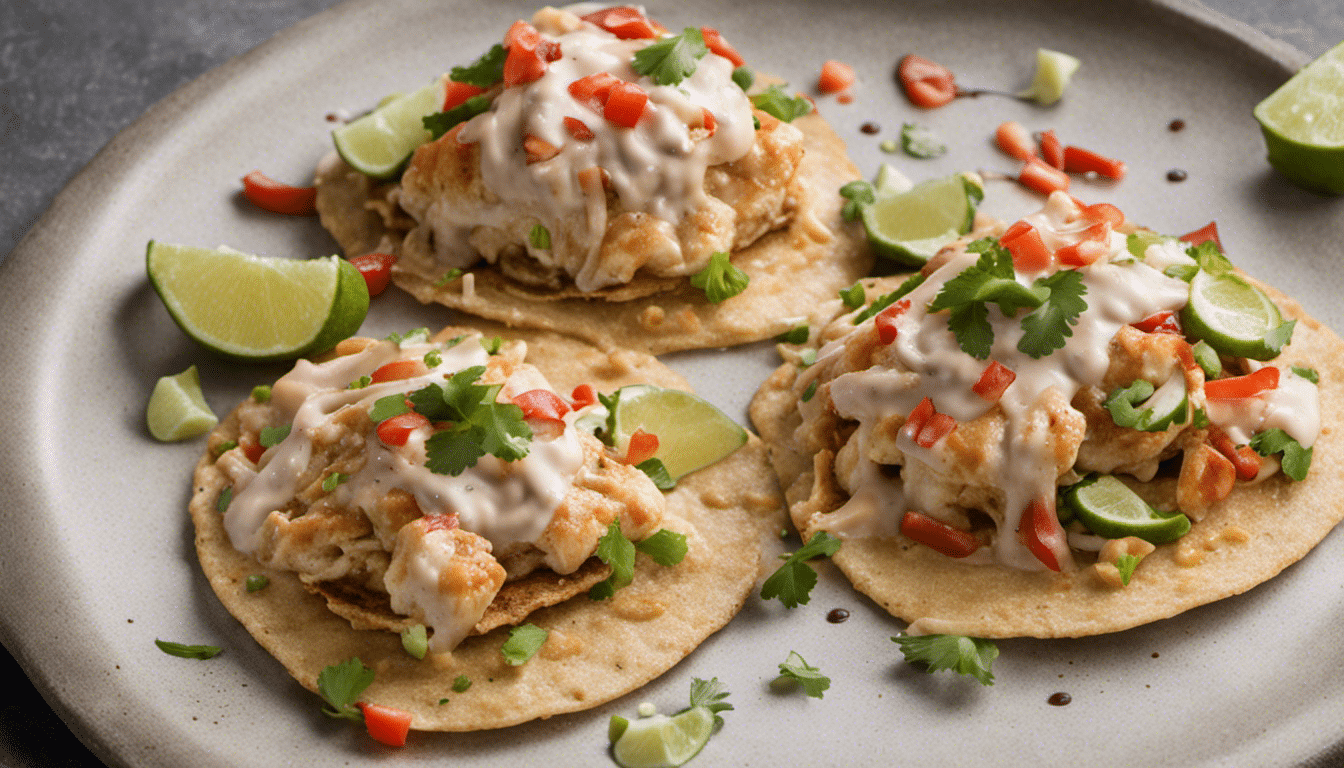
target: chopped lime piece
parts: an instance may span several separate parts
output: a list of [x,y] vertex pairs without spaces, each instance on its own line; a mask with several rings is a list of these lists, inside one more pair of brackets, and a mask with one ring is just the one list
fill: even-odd
[[173,319],[190,337],[217,352],[238,359],[253,361],[292,359],[304,354],[326,351],[358,329],[368,311],[368,286],[354,265],[335,256],[308,260],[299,260],[249,255],[224,246],[215,250],[150,241],[145,262],[149,278]]
[[180,374],[161,377],[156,383],[149,400],[146,416],[148,428],[154,438],[161,441],[174,441],[197,437],[210,431],[219,421],[204,399],[196,366],[192,365]]
[[1174,423],[1184,424],[1189,414],[1187,389],[1183,373],[1178,371],[1156,390],[1152,396],[1137,407],[1144,414],[1140,424],[1135,427],[1141,431],[1154,432],[1166,430]]
[[357,170],[376,179],[394,176],[415,149],[430,140],[431,134],[423,125],[422,119],[442,110],[444,99],[444,87],[440,79],[416,91],[397,97],[383,103],[373,111],[333,131],[332,135],[335,146],[343,160]]
[[984,196],[979,178],[971,174],[954,174],[947,177],[919,183],[905,192],[878,197],[875,202],[862,208],[861,215],[870,243],[877,253],[905,265],[920,266],[946,245],[970,230],[977,205]]
[[1255,108],[1254,115],[1261,126],[1266,142],[1270,164],[1293,182],[1307,189],[1328,194],[1344,194],[1344,43],[1341,43],[1301,70]]
[[1155,544],[1168,543],[1176,540],[1189,531],[1191,522],[1185,515],[1178,513],[1164,513],[1155,510],[1121,481],[1109,474],[1090,477],[1070,487],[1064,495],[1064,500],[1080,522],[1096,535],[1110,539],[1134,536]]
[[1032,84],[1029,88],[1017,94],[1020,98],[1033,100],[1044,106],[1049,106],[1060,100],[1072,77],[1080,67],[1080,60],[1068,54],[1046,49],[1037,49],[1037,62]]
[[874,177],[873,186],[877,197],[885,197],[909,191],[914,185],[903,173],[889,163],[882,163]]
[[675,716],[656,715],[629,722],[613,744],[613,755],[618,764],[626,768],[673,768],[684,764],[698,754],[708,741],[713,731],[714,714],[706,707],[693,707]]
[[616,394],[617,400],[610,421],[616,445],[624,445],[638,428],[658,437],[658,448],[652,457],[660,460],[673,480],[713,463],[733,452],[747,441],[747,432],[716,407],[696,395],[678,389],[667,389],[651,385],[633,385],[620,388]]
[[1202,270],[1191,281],[1190,300],[1181,312],[1182,326],[1189,335],[1206,343],[1221,354],[1263,360],[1275,357],[1283,343],[1281,328],[1284,324],[1280,310],[1263,292],[1232,272],[1214,276]]

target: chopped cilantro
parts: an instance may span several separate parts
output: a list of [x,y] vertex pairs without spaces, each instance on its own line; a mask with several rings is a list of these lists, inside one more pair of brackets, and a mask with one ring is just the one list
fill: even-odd
[[1185,282],[1191,282],[1200,269],[1197,265],[1183,264],[1174,264],[1167,267],[1163,270],[1163,274],[1169,277],[1179,279]]
[[487,95],[476,95],[468,98],[462,103],[448,110],[428,115],[422,118],[423,127],[431,133],[432,139],[437,140],[447,133],[457,125],[489,110],[492,100]]
[[754,83],[755,79],[754,71],[747,66],[743,65],[735,68],[731,74],[731,78],[744,92],[749,90]]
[[450,269],[442,276],[433,283],[434,287],[442,287],[455,280],[461,277],[465,274],[464,270],[457,268]]
[[405,394],[395,394],[378,398],[374,403],[369,415],[372,422],[379,423],[395,416],[410,412],[410,408],[407,404]]
[[540,224],[535,224],[529,232],[528,240],[530,245],[534,248],[542,250],[549,250],[552,246],[551,236],[549,230],[544,226]]
[[500,336],[496,336],[487,340],[482,337],[481,344],[484,350],[490,355],[497,355],[502,346],[503,340]]
[[480,457],[489,454],[506,461],[517,461],[528,454],[532,432],[524,420],[522,409],[511,403],[499,403],[494,401],[502,385],[485,386],[474,383],[485,372],[485,366],[473,366],[455,374],[442,385],[434,383],[406,395],[414,410],[434,422],[451,422],[451,426],[437,431],[426,441],[427,454],[426,467],[436,473],[456,476],[475,464]]
[[285,425],[270,427],[263,427],[260,431],[258,441],[263,448],[268,448],[278,444],[284,440],[290,433],[292,425],[287,424]]
[[810,334],[810,330],[808,324],[804,323],[780,334],[774,337],[774,341],[779,343],[798,344],[806,343]]
[[699,62],[708,52],[702,33],[698,28],[686,27],[680,34],[663,38],[635,52],[632,63],[634,70],[639,74],[649,76],[656,85],[676,85],[695,71]]
[[1201,339],[1193,345],[1192,350],[1195,361],[1203,371],[1206,379],[1215,379],[1222,373],[1222,363],[1217,351]]
[[962,674],[970,675],[984,685],[992,685],[994,680],[991,668],[992,663],[998,654],[997,646],[987,640],[963,636],[934,634],[918,636],[905,635],[890,638],[899,645],[906,661],[924,666],[929,673],[950,669]]
[[466,84],[481,88],[489,88],[503,79],[503,71],[504,63],[507,57],[507,50],[500,44],[496,44],[470,65],[464,67],[460,66],[451,68],[449,77],[454,82]]
[[228,440],[218,445],[211,453],[216,457],[217,457],[230,450],[238,446],[238,440]]
[[472,683],[471,679],[466,674],[459,674],[454,680],[451,688],[454,693],[462,693],[466,691],[471,687]]
[[432,349],[423,356],[423,361],[427,368],[434,368],[438,366],[442,363],[442,359],[441,352],[436,349]]
[[895,291],[881,296],[872,303],[867,309],[855,316],[852,322],[853,325],[858,325],[878,314],[889,306],[905,296],[921,285],[927,277],[921,273],[915,273],[905,280]]
[[353,390],[366,388],[372,384],[372,380],[370,375],[362,375],[360,378],[350,383],[347,387],[347,389]]
[[231,485],[223,489],[217,498],[215,506],[216,511],[222,513],[226,511],[232,499],[233,493],[233,489]]
[[1201,408],[1196,408],[1192,418],[1192,426],[1196,429],[1203,429],[1209,426],[1210,421],[1205,410]]
[[808,402],[814,397],[819,383],[814,379],[808,386],[803,393],[801,397],[801,402]]
[[752,118],[753,124],[753,129],[759,131],[761,126],[758,116],[753,114]]
[[1319,384],[1319,373],[1313,368],[1295,365],[1290,367],[1292,373],[1315,384]]
[[222,651],[221,647],[208,645],[188,645],[174,642],[155,639],[156,646],[166,654],[183,658],[202,660],[207,660],[219,655]]
[[711,255],[710,263],[702,270],[690,278],[691,285],[704,291],[708,300],[713,303],[719,303],[744,291],[749,283],[749,276],[731,263],[728,253],[716,252]]
[[921,159],[927,159],[939,157],[947,152],[947,145],[930,128],[912,123],[904,123],[900,136],[902,150],[909,156]]
[[817,350],[813,348],[807,348],[799,351],[799,365],[802,367],[809,367],[815,363],[817,358]]
[[870,182],[863,180],[856,180],[847,183],[840,188],[838,194],[847,201],[842,208],[842,217],[847,221],[854,221],[858,219],[864,206],[873,204],[876,199],[875,187]]
[[1199,268],[1213,276],[1220,275],[1231,271],[1233,267],[1216,243],[1210,240],[1186,249],[1186,253],[1197,262]]
[[393,333],[388,335],[385,340],[393,342],[399,345],[427,341],[430,335],[429,329],[425,327],[420,327],[408,331],[404,333]]
[[1273,355],[1277,356],[1282,347],[1290,342],[1295,325],[1297,321],[1293,319],[1285,321],[1264,336],[1264,343]]
[[250,593],[259,591],[265,588],[269,585],[269,578],[263,574],[251,574],[246,578],[245,583],[246,591]]
[[428,642],[427,629],[424,624],[416,624],[402,630],[400,636],[402,647],[409,655],[417,659],[423,659],[428,651]]
[[772,85],[766,90],[750,97],[753,106],[785,122],[791,122],[795,119],[811,112],[812,108],[811,103],[804,97],[795,95],[791,97],[782,85]]
[[839,296],[845,309],[851,311],[862,307],[866,299],[865,290],[861,283],[856,283],[848,288],[839,290]]
[[442,698],[440,698],[437,703],[440,706],[444,705],[450,701],[450,699],[446,697]]
[[686,535],[667,529],[661,529],[648,537],[634,544],[636,549],[648,556],[657,564],[666,567],[675,566],[683,560],[688,550]]
[[321,710],[330,717],[361,720],[363,716],[360,710],[353,705],[360,695],[373,681],[375,677],[374,670],[364,665],[358,657],[353,657],[342,663],[325,667],[319,675],[318,680],[319,693],[328,706]]
[[779,664],[780,676],[777,680],[790,681],[799,685],[808,696],[816,698],[823,698],[824,691],[830,687],[830,678],[821,674],[819,668],[809,665],[798,652],[790,651],[786,661]]
[[1293,481],[1303,481],[1307,475],[1311,464],[1313,448],[1305,448],[1282,429],[1274,428],[1251,436],[1249,446],[1262,456],[1270,456],[1282,452],[1281,465],[1283,473]]
[[327,492],[332,492],[341,484],[345,482],[349,479],[349,475],[338,472],[333,472],[325,478],[322,483],[322,489]]
[[513,628],[509,631],[509,637],[501,647],[501,653],[506,663],[512,666],[519,666],[531,659],[547,640],[549,633],[545,630],[531,623],[527,623]]
[[258,403],[268,403],[271,398],[272,388],[268,385],[256,385],[251,392],[251,399]]
[[650,458],[638,464],[636,468],[645,473],[659,490],[667,491],[675,487],[675,482],[671,477],[662,461],[656,458]]
[[1142,559],[1137,556],[1129,554],[1121,554],[1118,558],[1115,564],[1120,576],[1122,584],[1127,586],[1130,581],[1137,566]]
[[801,604],[807,604],[810,599],[810,592],[817,582],[816,572],[804,563],[808,560],[820,556],[831,556],[841,547],[841,540],[824,531],[819,531],[813,535],[802,548],[788,556],[784,563],[762,584],[761,597],[766,600],[777,597],[789,609]]
[[718,712],[734,710],[734,706],[723,700],[730,694],[724,689],[724,685],[714,677],[707,681],[700,678],[693,678],[690,688],[690,705],[682,712],[698,707],[702,707],[709,710],[714,716],[714,729],[722,726],[722,719]]
[[610,524],[606,533],[599,540],[595,555],[611,568],[611,572],[607,579],[594,585],[589,592],[589,598],[593,600],[604,600],[613,596],[615,592],[632,582],[636,548],[634,544],[622,533],[619,518]]

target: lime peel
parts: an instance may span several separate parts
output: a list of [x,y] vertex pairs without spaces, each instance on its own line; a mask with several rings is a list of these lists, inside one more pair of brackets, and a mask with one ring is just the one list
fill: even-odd
[[156,383],[149,400],[146,413],[147,426],[154,439],[166,442],[184,440],[202,435],[214,428],[219,421],[206,402],[201,387],[198,370],[194,364],[179,374],[161,377]]

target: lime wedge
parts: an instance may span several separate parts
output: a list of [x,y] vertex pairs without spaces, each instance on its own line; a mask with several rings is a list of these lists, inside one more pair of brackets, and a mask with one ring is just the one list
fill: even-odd
[[325,351],[358,330],[369,308],[367,284],[354,265],[335,256],[309,260],[297,260],[249,255],[224,246],[215,250],[150,241],[145,262],[150,280],[174,320],[192,339],[225,356],[252,361],[292,359],[301,355]]
[[984,196],[978,177],[970,174],[954,174],[948,177],[923,182],[903,192],[878,197],[875,202],[862,207],[861,216],[870,244],[877,254],[909,266],[920,266],[946,245],[970,230],[977,205]]
[[1276,356],[1284,340],[1276,338],[1284,321],[1278,307],[1260,290],[1233,273],[1211,275],[1201,269],[1191,281],[1190,300],[1181,312],[1181,322],[1187,334],[1205,342],[1220,354],[1266,361]]
[[1110,539],[1134,536],[1155,544],[1168,543],[1179,538],[1190,530],[1190,521],[1185,515],[1178,513],[1164,513],[1156,511],[1121,481],[1110,474],[1090,477],[1070,487],[1064,495],[1064,502],[1080,522],[1096,535]]
[[1072,55],[1046,49],[1036,49],[1036,68],[1032,83],[1029,88],[1016,94],[1019,98],[1033,100],[1043,106],[1050,106],[1060,100],[1072,77],[1080,67],[1081,61]]
[[1262,128],[1271,165],[1289,179],[1306,189],[1329,194],[1344,194],[1344,43],[1341,43],[1301,70],[1255,108],[1254,115]]
[[193,365],[181,373],[174,376],[164,376],[157,381],[148,403],[146,418],[149,431],[155,439],[167,442],[197,437],[210,431],[219,421],[204,399],[197,368]]
[[343,160],[357,170],[376,179],[394,176],[415,149],[430,140],[431,134],[423,125],[422,118],[441,111],[444,100],[444,87],[441,79],[414,92],[393,98],[369,113],[333,131],[332,135],[335,146]]
[[674,716],[655,715],[630,721],[613,744],[613,755],[618,764],[626,768],[674,768],[682,765],[694,757],[707,743],[713,731],[714,715],[707,707],[694,707]]
[[618,445],[624,445],[637,428],[658,437],[658,447],[653,457],[662,461],[671,478],[675,479],[713,463],[733,452],[747,441],[747,431],[713,405],[693,394],[680,390],[663,388],[652,385],[631,385],[616,390],[617,401],[611,417],[612,432]]

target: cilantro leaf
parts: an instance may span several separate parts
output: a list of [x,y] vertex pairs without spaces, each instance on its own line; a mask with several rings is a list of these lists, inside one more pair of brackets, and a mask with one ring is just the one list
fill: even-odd
[[1012,316],[1021,308],[1042,306],[1047,292],[1039,288],[1041,280],[1037,281],[1037,288],[1029,288],[1016,281],[1010,252],[992,239],[986,238],[968,244],[968,250],[981,254],[977,262],[946,282],[929,305],[929,313],[949,309],[949,326],[963,351],[979,359],[988,359],[994,335],[988,319],[988,303],[996,303],[1005,316]]
[[259,444],[264,448],[269,448],[282,442],[290,433],[292,425],[286,423],[285,425],[270,427],[263,427],[260,431],[258,439]]
[[551,236],[549,230],[544,226],[540,224],[535,224],[529,232],[528,240],[530,245],[534,248],[542,250],[549,250],[552,246]]
[[726,252],[716,252],[711,255],[710,263],[702,270],[690,278],[691,285],[704,291],[708,300],[713,303],[719,303],[741,293],[748,285],[750,276],[732,264]]
[[183,658],[202,660],[207,660],[219,655],[222,651],[221,647],[208,645],[190,645],[155,639],[155,645],[166,654]]
[[1253,435],[1249,444],[1260,456],[1270,456],[1282,452],[1281,469],[1286,476],[1295,481],[1303,481],[1309,472],[1313,452],[1313,448],[1305,448],[1282,429],[1276,428]]
[[1119,573],[1123,585],[1127,586],[1130,581],[1135,570],[1142,558],[1129,554],[1121,554],[1118,558],[1115,564]]
[[1186,253],[1197,262],[1199,268],[1213,276],[1220,275],[1231,271],[1233,267],[1216,243],[1210,240],[1186,249]]
[[984,685],[992,685],[994,680],[990,666],[998,654],[997,646],[987,640],[962,636],[937,634],[933,635],[891,637],[892,641],[898,644],[907,662],[924,665],[929,672],[951,669],[961,674],[970,675]]
[[675,566],[683,560],[688,550],[686,535],[667,529],[662,529],[635,544],[636,549],[650,557],[656,563],[665,567]]
[[436,349],[430,349],[423,357],[423,362],[425,363],[426,367],[432,369],[438,367],[442,362],[442,356],[440,350]]
[[911,292],[924,282],[926,276],[921,273],[916,273],[907,279],[893,292],[879,297],[867,308],[856,316],[853,321],[853,325],[858,325],[874,316]]
[[394,332],[385,337],[385,340],[390,341],[399,345],[425,341],[429,338],[430,334],[428,327],[421,327],[409,330],[403,333]]
[[900,137],[902,150],[908,155],[920,159],[927,159],[939,157],[947,152],[947,146],[937,134],[931,128],[912,123],[903,123]]
[[442,287],[455,280],[461,277],[466,273],[462,268],[451,268],[442,276],[433,283],[434,287]]
[[809,665],[798,652],[791,651],[785,662],[779,664],[780,675],[779,680],[791,680],[800,685],[806,695],[816,698],[823,698],[824,691],[830,687],[830,678],[821,674],[819,668]]
[[819,531],[813,535],[803,547],[789,556],[776,572],[766,579],[762,586],[761,597],[766,600],[778,597],[787,608],[793,608],[801,604],[807,604],[810,599],[810,592],[817,582],[816,572],[805,564],[806,560],[821,556],[831,556],[841,547],[841,540],[825,531]]
[[246,591],[250,593],[259,591],[265,588],[269,585],[269,578],[263,574],[251,574],[246,578],[245,585]]
[[547,640],[549,633],[545,630],[531,623],[527,623],[510,629],[509,637],[501,647],[501,652],[506,663],[512,666],[519,666],[531,659]]
[[735,68],[731,74],[731,78],[744,92],[749,90],[755,82],[755,75],[753,70],[744,65]]
[[472,425],[471,436],[479,439],[483,451],[506,461],[516,461],[523,458],[528,454],[533,433],[525,421],[522,409],[514,403],[483,403],[468,417]]
[[866,298],[864,289],[861,283],[856,283],[848,288],[839,290],[839,295],[845,309],[851,311],[862,307]]
[[358,657],[353,657],[342,663],[325,667],[319,675],[318,680],[319,693],[328,706],[323,708],[323,713],[331,717],[358,720],[362,719],[361,711],[353,706],[359,696],[373,681],[375,677],[374,670],[364,665]]
[[250,395],[251,399],[258,403],[267,403],[271,400],[272,388],[270,385],[257,385],[252,390]]
[[667,491],[675,487],[675,481],[671,477],[662,461],[656,458],[650,458],[635,466],[651,479],[659,490]]
[[471,687],[472,683],[471,679],[466,674],[459,674],[454,680],[451,688],[454,693],[463,693]]
[[1185,282],[1191,282],[1200,269],[1197,265],[1185,264],[1174,264],[1167,267],[1163,270],[1163,274],[1169,277],[1179,279]]
[[448,110],[425,116],[421,120],[424,129],[430,132],[433,140],[439,139],[457,125],[489,110],[492,104],[491,98],[485,95],[476,95],[468,98],[460,104]]
[[848,201],[842,206],[842,216],[847,221],[854,221],[858,219],[864,206],[873,204],[877,198],[874,185],[864,180],[856,180],[843,185],[839,190],[839,195]]
[[435,473],[457,475],[474,465],[483,455],[490,454],[506,461],[516,461],[528,455],[532,431],[523,418],[523,410],[514,404],[494,402],[501,385],[483,385],[475,383],[486,370],[486,366],[473,366],[455,374],[443,384],[431,384],[405,395],[414,410],[433,422],[451,422],[451,426],[437,431],[426,441],[427,457],[425,466]]
[[367,375],[363,375],[358,379],[351,382],[346,388],[350,390],[354,390],[366,388],[372,384],[371,376]]
[[1313,368],[1293,365],[1289,368],[1294,374],[1309,381],[1314,384],[1319,384],[1319,373]]
[[1036,359],[1046,356],[1065,345],[1067,338],[1072,336],[1072,326],[1077,324],[1079,315],[1088,307],[1082,297],[1087,291],[1079,272],[1072,270],[1063,270],[1054,274],[1036,280],[1033,287],[1048,289],[1048,294],[1043,303],[1026,316],[1022,322],[1024,333],[1017,346],[1018,350]]
[[695,72],[699,62],[708,52],[702,33],[698,28],[686,27],[680,34],[663,38],[635,52],[632,64],[638,74],[649,76],[656,85],[675,85]]
[[489,339],[481,339],[482,348],[490,355],[497,355],[503,344],[503,338],[496,336]]
[[806,98],[796,95],[792,96],[780,85],[776,84],[771,86],[763,92],[753,95],[750,99],[754,107],[769,114],[782,121],[788,122],[812,112],[812,105]]
[[408,654],[417,659],[423,660],[428,651],[428,642],[427,629],[424,624],[416,624],[401,630],[400,637],[402,647]]
[[466,84],[481,88],[489,88],[503,79],[503,69],[507,54],[507,50],[500,44],[496,44],[470,65],[463,67],[459,66],[451,68],[449,77],[454,82]]
[[992,348],[993,330],[988,320],[988,307],[982,302],[975,302],[954,307],[949,314],[949,328],[953,333],[963,351],[982,361],[988,358]]
[[613,596],[616,591],[630,584],[632,580],[636,550],[635,545],[622,533],[619,520],[614,520],[609,526],[606,533],[599,540],[595,555],[611,568],[611,573],[605,580],[594,585],[589,592],[589,598],[593,600],[604,600]]
[[690,705],[680,712],[684,712],[697,707],[702,707],[714,714],[714,729],[720,728],[723,722],[718,713],[724,711],[729,711],[734,709],[733,705],[723,700],[730,694],[724,689],[724,685],[715,677],[707,681],[700,678],[693,678],[690,687]]

